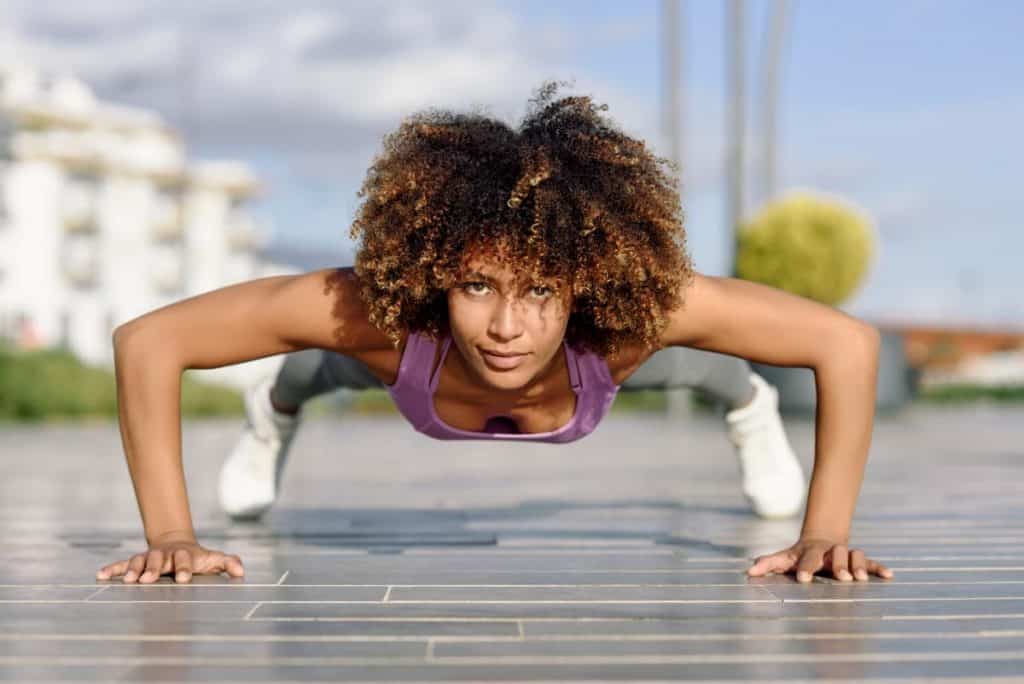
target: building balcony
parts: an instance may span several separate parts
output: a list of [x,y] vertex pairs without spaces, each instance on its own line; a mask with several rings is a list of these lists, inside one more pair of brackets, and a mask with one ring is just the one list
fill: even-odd
[[179,272],[155,271],[151,277],[152,284],[157,293],[164,295],[173,295],[182,293],[184,285],[183,275]]
[[151,282],[155,290],[162,295],[172,295],[183,294],[184,284],[184,272],[182,255],[180,250],[171,245],[162,245],[153,249],[150,259]]
[[73,233],[88,233],[95,232],[96,197],[94,185],[87,182],[71,180],[66,185],[61,197],[61,215],[66,231]]
[[100,269],[98,247],[93,239],[79,237],[70,239],[64,243],[61,264],[64,275],[73,286],[81,288],[91,288],[97,286],[100,280]]
[[69,282],[76,287],[81,288],[95,288],[99,283],[99,268],[96,261],[81,263],[64,263],[64,273]]
[[268,237],[250,216],[241,213],[237,213],[229,218],[226,229],[226,238],[230,250],[247,252],[257,250],[266,244]]
[[156,203],[152,228],[152,236],[159,241],[166,241],[183,239],[184,233],[183,211],[180,202],[173,198],[161,197]]

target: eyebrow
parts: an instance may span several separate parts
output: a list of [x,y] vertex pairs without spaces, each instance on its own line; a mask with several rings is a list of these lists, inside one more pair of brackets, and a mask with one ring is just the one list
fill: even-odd
[[498,284],[498,281],[492,277],[475,270],[466,274],[464,278],[477,278],[488,281],[492,283]]

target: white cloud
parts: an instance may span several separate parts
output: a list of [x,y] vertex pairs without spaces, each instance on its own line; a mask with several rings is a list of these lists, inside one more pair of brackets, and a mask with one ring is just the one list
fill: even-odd
[[20,54],[48,72],[72,71],[90,83],[102,96],[158,109],[172,121],[183,121],[182,109],[191,106],[205,137],[248,143],[290,146],[297,140],[311,151],[318,137],[348,137],[346,130],[383,132],[411,110],[429,105],[444,107],[479,102],[508,110],[543,79],[557,74],[562,48],[546,34],[539,40],[513,11],[481,2],[411,3],[348,2],[341,4],[219,1],[198,4],[146,3],[142,14],[138,3],[92,2],[69,6],[14,1],[8,14],[8,56]]

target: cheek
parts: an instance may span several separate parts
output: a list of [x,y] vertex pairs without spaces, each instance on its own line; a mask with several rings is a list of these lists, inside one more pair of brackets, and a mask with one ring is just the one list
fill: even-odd
[[458,331],[472,332],[487,325],[488,313],[487,307],[478,302],[474,302],[458,296],[450,296],[448,302],[449,322],[452,329]]
[[550,299],[533,307],[533,311],[536,319],[539,325],[546,329],[551,328],[564,328],[567,324],[569,311],[565,304],[560,300]]

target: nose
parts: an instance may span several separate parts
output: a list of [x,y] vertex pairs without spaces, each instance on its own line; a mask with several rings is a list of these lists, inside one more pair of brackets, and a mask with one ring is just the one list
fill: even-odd
[[519,337],[523,331],[523,318],[522,304],[517,299],[508,297],[501,297],[491,317],[489,333],[497,339],[507,341]]

